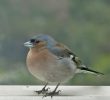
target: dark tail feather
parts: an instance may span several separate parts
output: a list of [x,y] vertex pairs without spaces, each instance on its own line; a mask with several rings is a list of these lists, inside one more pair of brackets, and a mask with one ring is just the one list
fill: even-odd
[[79,69],[83,71],[85,71],[98,75],[105,75],[103,73],[96,71],[93,70],[86,67],[80,67]]

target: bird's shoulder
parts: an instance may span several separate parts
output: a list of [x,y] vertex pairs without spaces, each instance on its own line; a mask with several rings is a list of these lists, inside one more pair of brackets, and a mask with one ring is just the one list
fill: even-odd
[[61,43],[57,43],[54,47],[52,47],[50,51],[59,58],[61,59],[65,58],[69,58],[74,61],[77,65],[80,65],[81,63],[81,61],[78,56],[75,56],[77,55],[73,53],[68,47]]

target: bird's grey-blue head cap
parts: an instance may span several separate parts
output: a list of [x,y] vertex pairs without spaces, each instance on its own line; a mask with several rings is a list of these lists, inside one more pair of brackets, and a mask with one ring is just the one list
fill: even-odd
[[37,42],[42,41],[46,42],[46,46],[49,47],[55,45],[57,42],[50,36],[46,34],[38,34],[40,35],[36,35],[29,40],[28,42],[24,43],[24,45],[31,48],[32,47],[34,47],[34,44],[33,46],[34,42]]

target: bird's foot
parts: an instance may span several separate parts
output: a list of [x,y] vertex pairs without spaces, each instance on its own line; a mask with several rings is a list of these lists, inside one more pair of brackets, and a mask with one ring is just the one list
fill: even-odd
[[43,97],[51,96],[51,98],[54,96],[58,96],[61,91],[62,90],[57,90],[59,91],[53,91],[45,94]]
[[52,96],[50,97],[52,98],[54,96],[58,96],[61,91],[61,90],[56,91],[58,87],[60,84],[58,83],[55,89],[51,92],[44,93],[46,94],[42,97]]
[[49,84],[46,84],[41,90],[35,91],[39,96],[39,94],[43,94],[47,93],[50,88],[46,88],[46,86]]

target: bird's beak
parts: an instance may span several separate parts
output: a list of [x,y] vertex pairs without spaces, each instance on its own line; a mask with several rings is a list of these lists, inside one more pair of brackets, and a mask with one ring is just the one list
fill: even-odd
[[28,42],[26,42],[25,41],[24,46],[31,48],[33,47],[33,42],[32,44],[29,40]]

